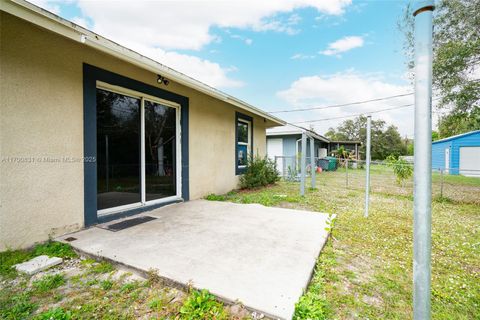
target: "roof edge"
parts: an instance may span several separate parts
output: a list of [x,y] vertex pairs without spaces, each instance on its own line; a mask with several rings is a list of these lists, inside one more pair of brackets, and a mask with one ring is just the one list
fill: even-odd
[[438,140],[432,142],[432,144],[441,143],[441,142],[445,142],[456,139],[462,137],[478,133],[480,133],[480,130],[475,130],[473,131],[472,131],[456,135],[445,138]]
[[348,144],[362,144],[362,141],[354,140],[331,140],[331,143]]
[[22,0],[0,0],[0,10],[8,13],[55,33],[103,52],[141,68],[157,74],[161,74],[171,80],[218,99],[238,108],[242,109],[269,120],[281,126],[286,125],[285,121],[270,114],[256,107],[206,84],[138,53],[74,23],[26,1]]
[[312,136],[318,140],[328,143],[332,142],[327,138],[310,130],[306,129],[300,129],[300,128],[297,130],[292,130],[280,132],[268,132],[267,130],[266,135],[267,137],[272,136],[284,136],[301,134],[304,130],[308,135]]

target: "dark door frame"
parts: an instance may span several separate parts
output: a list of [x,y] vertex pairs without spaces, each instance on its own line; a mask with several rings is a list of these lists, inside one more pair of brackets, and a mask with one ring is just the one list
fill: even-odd
[[181,106],[180,115],[180,121],[181,135],[180,139],[181,151],[181,165],[182,197],[183,201],[189,201],[189,143],[188,139],[189,133],[189,101],[188,97],[183,96],[106,70],[84,63],[83,66],[83,87],[84,129],[84,212],[85,226],[89,226],[106,221],[115,219],[149,210],[168,204],[169,203],[162,203],[138,208],[113,214],[99,218],[97,215],[97,167],[96,158],[97,154],[96,135],[97,126],[96,119],[96,95],[97,81],[101,81],[107,83],[140,92],[166,100],[177,103]]

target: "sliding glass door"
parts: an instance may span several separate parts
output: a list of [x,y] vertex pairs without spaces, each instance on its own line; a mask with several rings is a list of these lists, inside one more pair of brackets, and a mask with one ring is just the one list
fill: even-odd
[[176,145],[177,141],[176,136],[176,109],[165,106],[151,101],[145,100],[144,104],[145,112],[145,175],[146,201],[154,200],[176,195]]
[[162,201],[169,198],[180,196],[178,163],[179,159],[177,153],[179,141],[179,107],[171,103],[125,89],[111,86],[105,84],[97,88],[97,211],[99,215],[120,211]]

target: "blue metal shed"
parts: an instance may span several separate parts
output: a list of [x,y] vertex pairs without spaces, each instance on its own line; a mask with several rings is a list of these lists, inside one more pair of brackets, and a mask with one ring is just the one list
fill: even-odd
[[478,130],[450,137],[432,142],[432,168],[435,170],[445,170],[446,173],[455,174],[461,174],[469,176],[480,176],[480,130]]

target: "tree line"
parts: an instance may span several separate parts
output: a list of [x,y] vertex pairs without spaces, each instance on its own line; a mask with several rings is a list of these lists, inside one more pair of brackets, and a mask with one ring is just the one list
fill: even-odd
[[[393,125],[387,125],[385,121],[380,119],[376,120],[371,120],[371,156],[373,160],[382,160],[391,155],[397,157],[403,155],[413,154],[413,141],[410,139],[402,139],[397,127]],[[358,118],[346,120],[340,124],[337,128],[330,128],[325,135],[328,139],[344,141],[353,140],[361,141],[360,153],[364,158],[365,152],[366,130],[367,116],[359,116]]]
[[[444,138],[454,135],[480,129],[480,0],[441,0],[435,2],[433,38],[433,88],[434,95],[439,98],[436,112],[441,114],[438,126],[438,138]],[[412,3],[405,6],[404,15],[399,19],[398,26],[405,37],[404,48],[407,67],[412,70],[414,66],[414,21]]]

